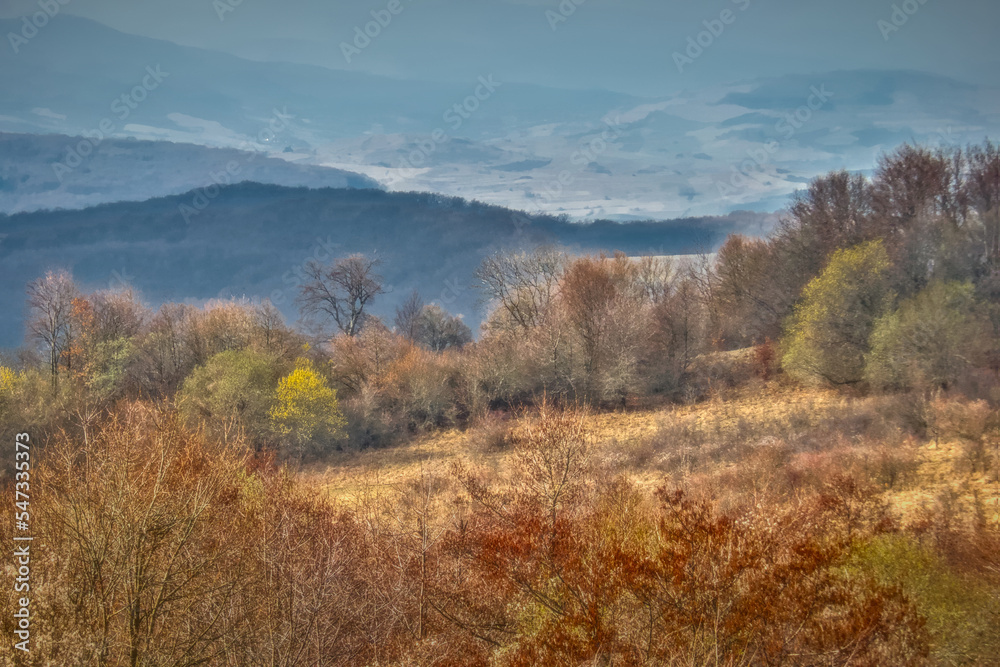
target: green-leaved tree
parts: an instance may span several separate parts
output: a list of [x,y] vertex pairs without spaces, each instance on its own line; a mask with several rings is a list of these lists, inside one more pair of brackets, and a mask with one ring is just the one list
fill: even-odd
[[800,302],[786,324],[782,365],[789,374],[803,381],[815,383],[850,384],[863,379],[870,337],[878,319],[891,309],[894,298],[889,279],[891,264],[883,243],[879,240],[834,252],[824,270],[804,288]]
[[978,362],[988,340],[987,324],[978,309],[972,284],[955,282],[945,283],[937,282],[901,304],[898,310],[879,319],[871,337],[871,351],[867,357],[865,377],[874,386],[880,388],[924,388],[947,387]]

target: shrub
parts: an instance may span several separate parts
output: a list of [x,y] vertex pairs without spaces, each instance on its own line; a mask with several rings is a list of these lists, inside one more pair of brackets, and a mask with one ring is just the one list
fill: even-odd
[[471,604],[452,591],[446,599],[456,624],[499,646],[505,664],[714,664],[739,665],[768,664],[832,665],[921,664],[928,650],[920,617],[899,590],[842,568],[845,551],[841,539],[828,539],[824,513],[801,505],[785,511],[769,507],[738,515],[722,512],[712,503],[677,492],[659,492],[660,508],[654,510],[628,482],[613,480],[598,494],[576,493],[557,505],[543,501],[549,494],[537,492],[536,477],[529,477],[509,495],[497,495],[472,482],[466,486],[482,506],[448,540],[450,554],[461,560],[466,581],[483,584],[482,601],[491,600],[491,591],[504,591],[508,604],[498,609]]
[[[350,398],[344,400],[343,406],[349,425],[348,433],[353,444],[362,447],[390,445],[409,435],[432,428],[453,426],[469,414],[463,399],[467,396],[463,371],[464,353],[454,350],[443,353],[435,353],[387,333],[391,344],[377,351],[366,345],[348,341],[336,344],[334,366],[342,384],[351,383]],[[349,367],[353,376],[341,375]],[[340,355],[343,350],[350,352],[350,357]]]
[[482,454],[493,454],[507,451],[512,447],[514,440],[514,427],[508,416],[502,413],[490,412],[483,417],[475,421],[469,428],[466,433],[470,449],[474,452]]
[[774,372],[778,355],[776,347],[772,341],[768,338],[764,343],[758,345],[753,348],[753,370],[754,374],[766,381],[771,379]]
[[396,413],[405,420],[407,431],[415,432],[432,427],[452,426],[459,414],[458,393],[460,374],[455,364],[456,356],[438,355],[414,346],[388,366],[384,375],[378,379],[378,388],[383,408],[387,413]]
[[961,443],[964,461],[968,464],[973,474],[987,471],[991,464],[991,457],[987,447],[987,440],[991,437],[996,438],[1000,433],[1000,415],[983,400],[969,401],[950,399],[939,397],[930,403],[931,428],[937,438],[955,439]]
[[5,414],[9,414],[14,407],[20,396],[27,375],[22,371],[18,372],[10,368],[0,366],[0,410]]
[[874,575],[883,585],[899,587],[915,605],[917,612],[927,620],[927,629],[932,639],[933,657],[937,664],[989,664],[995,659],[1000,646],[995,630],[995,624],[1000,612],[1000,601],[977,581],[970,581],[954,571],[931,550],[906,535],[882,535],[859,545],[852,554],[851,566]]
[[190,423],[204,423],[212,433],[220,437],[229,438],[236,431],[244,433],[257,445],[265,444],[271,437],[269,413],[274,400],[274,391],[280,372],[271,358],[248,350],[233,350],[220,353],[210,358],[206,364],[195,369],[184,382],[177,396],[177,403],[181,412]]
[[[315,488],[302,484],[264,457],[251,458],[239,437],[224,447],[203,432],[191,432],[171,413],[156,406],[129,403],[117,406],[110,417],[95,425],[87,440],[60,432],[47,445],[47,454],[32,465],[31,481],[47,491],[32,497],[32,530],[45,549],[32,553],[31,606],[32,619],[31,654],[43,665],[256,665],[263,659],[281,665],[399,664],[400,649],[407,644],[410,607],[386,554],[350,515],[330,505]],[[7,646],[14,644],[14,613],[19,605],[12,585],[0,594],[0,635]],[[0,516],[0,534],[8,543],[14,531],[12,512]]]

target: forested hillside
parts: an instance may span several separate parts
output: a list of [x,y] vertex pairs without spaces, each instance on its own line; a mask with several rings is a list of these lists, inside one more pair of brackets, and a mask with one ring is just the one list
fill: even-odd
[[497,249],[557,244],[588,253],[611,247],[633,254],[673,254],[711,251],[730,231],[767,225],[768,216],[750,213],[676,221],[620,224],[608,222],[576,224],[550,216],[535,216],[494,206],[438,195],[370,190],[288,188],[248,182],[141,202],[109,204],[76,211],[43,211],[0,218],[0,307],[13,315],[0,324],[0,345],[13,346],[22,341],[23,284],[51,269],[69,269],[88,289],[130,284],[151,303],[238,297],[269,299],[293,322],[296,312],[293,304],[306,262],[360,252],[379,256],[387,290],[376,311],[391,318],[392,310],[416,288],[430,301],[439,301],[477,327],[481,317],[477,295],[471,288],[474,270],[484,256]]

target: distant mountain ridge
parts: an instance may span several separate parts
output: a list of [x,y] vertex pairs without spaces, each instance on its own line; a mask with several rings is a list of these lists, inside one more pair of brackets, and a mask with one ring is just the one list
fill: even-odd
[[86,288],[97,289],[132,284],[152,304],[234,297],[269,298],[293,321],[296,315],[294,304],[302,266],[311,259],[326,260],[360,251],[378,256],[389,293],[377,304],[376,313],[390,318],[395,306],[417,288],[428,302],[435,301],[454,313],[463,314],[475,330],[483,315],[477,292],[471,288],[474,271],[484,256],[498,249],[552,243],[583,252],[622,250],[631,254],[668,255],[711,251],[729,231],[761,231],[771,218],[749,212],[724,217],[624,224],[611,222],[576,224],[557,217],[532,215],[480,203],[425,193],[392,193],[378,190],[290,188],[252,183],[220,187],[217,196],[186,223],[181,208],[190,204],[196,192],[137,202],[106,204],[82,210],[22,213],[0,218],[0,309],[9,315],[0,325],[0,346],[20,343],[25,284],[51,269],[68,268]]
[[[459,130],[448,126],[447,113],[475,93],[481,81],[473,79],[464,84],[404,80],[308,65],[246,60],[227,54],[124,33],[87,19],[60,13],[18,54],[0,48],[0,87],[6,92],[0,100],[1,128],[13,131],[85,132],[95,129],[106,116],[122,131],[161,130],[198,137],[204,145],[229,145],[234,136],[255,136],[276,109],[288,109],[295,117],[295,127],[277,139],[282,142],[317,144],[339,138],[355,138],[378,127],[387,133],[414,131],[424,133],[440,126],[467,137],[512,121],[523,124],[581,121],[602,117],[611,108],[638,103],[641,99],[612,92],[563,90],[498,81],[504,92],[476,111],[476,121]],[[129,106],[126,118],[116,101],[144,82],[148,68],[159,69],[163,80]],[[0,34],[19,29],[19,21],[0,19]]]
[[138,201],[247,180],[290,187],[303,186],[313,188],[378,188],[380,184],[366,176],[338,169],[296,163],[271,157],[262,152],[212,148],[197,145],[110,138],[99,140],[55,134],[45,135],[0,133],[0,214],[58,208],[79,208],[117,201]]
[[[869,170],[881,152],[905,142],[961,144],[1000,134],[1000,87],[970,85],[945,76],[906,70],[851,70],[790,74],[687,90],[666,98],[646,98],[598,90],[566,90],[499,80],[487,70],[463,83],[404,80],[309,65],[245,60],[232,55],[119,32],[94,21],[60,14],[16,53],[0,48],[0,131],[91,135],[105,126],[105,135],[233,148],[251,139],[253,150],[295,162],[358,172],[396,191],[430,191],[583,220],[633,220],[712,215],[743,209],[773,211],[809,179],[834,169]],[[288,117],[280,132],[266,133],[276,112]],[[0,21],[0,31],[18,28],[17,22]],[[96,203],[81,195],[72,205]],[[303,185],[333,185],[304,180]]]

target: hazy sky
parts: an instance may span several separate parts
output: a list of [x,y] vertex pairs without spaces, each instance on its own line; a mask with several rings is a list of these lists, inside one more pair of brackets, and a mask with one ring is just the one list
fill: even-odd
[[[997,83],[1000,64],[995,38],[1000,19],[1000,3],[995,0],[721,0],[706,2],[667,0],[564,0],[562,13],[559,0],[399,0],[402,10],[372,44],[347,64],[340,45],[353,39],[354,28],[372,20],[371,10],[384,10],[391,0],[332,1],[328,0],[71,0],[62,11],[92,18],[122,31],[227,52],[254,59],[291,61],[426,80],[466,80],[490,72],[505,80],[656,95],[761,76],[855,68],[922,70],[974,82]],[[686,50],[688,37],[696,38],[709,20],[718,31],[720,15],[728,9],[730,22],[682,74],[671,56]],[[12,16],[38,10],[38,0],[0,0],[0,16]],[[878,21],[892,21],[894,4],[913,13],[886,39]],[[233,11],[219,12],[222,3]]]

